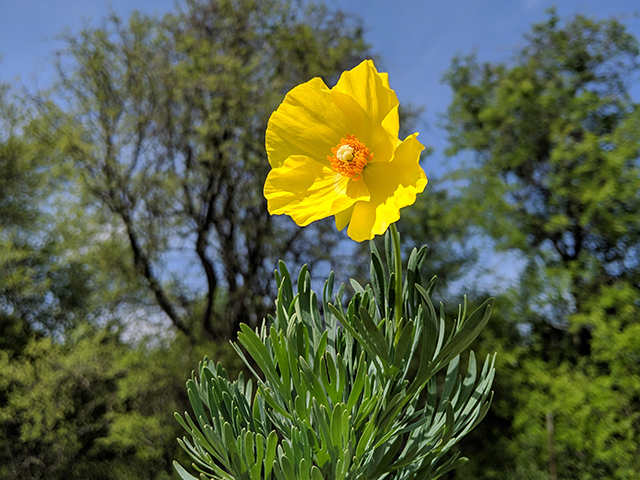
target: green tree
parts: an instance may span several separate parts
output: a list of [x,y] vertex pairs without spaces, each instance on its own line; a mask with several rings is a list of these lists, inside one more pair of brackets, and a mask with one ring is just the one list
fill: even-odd
[[128,248],[127,258],[112,258],[111,273],[118,266],[124,276],[120,291],[147,291],[146,304],[155,303],[178,330],[192,339],[233,339],[240,322],[254,323],[265,316],[274,287],[271,275],[278,257],[309,261],[324,258],[337,238],[329,222],[320,223],[315,230],[303,232],[286,219],[269,217],[261,190],[269,168],[264,149],[264,132],[268,117],[292,86],[320,75],[330,82],[367,52],[358,21],[311,3],[280,0],[188,0],[181,11],[158,20],[135,13],[126,25],[114,15],[102,27],[85,29],[78,35],[66,35],[67,47],[60,55],[60,94],[66,99],[58,112],[49,114],[62,138],[58,148],[73,161],[81,175],[85,203],[105,219],[104,229]]
[[[133,461],[144,449],[144,444],[134,448],[119,440],[117,427],[122,424],[147,428],[148,436],[155,444],[174,445],[163,437],[175,437],[173,422],[168,417],[163,435],[147,426],[154,423],[162,425],[160,410],[167,402],[180,403],[182,378],[185,365],[174,357],[174,364],[183,366],[175,372],[163,362],[172,357],[164,352],[154,359],[123,344],[110,329],[117,326],[106,313],[110,306],[107,300],[96,301],[94,289],[105,291],[86,267],[89,257],[78,255],[76,249],[91,238],[91,231],[84,237],[76,231],[83,221],[69,222],[70,217],[59,213],[70,204],[60,196],[66,187],[68,171],[60,167],[51,146],[47,123],[35,117],[27,102],[13,95],[8,87],[1,87],[0,99],[0,312],[0,477],[9,479],[62,478],[132,478],[126,475],[114,476],[120,458],[120,472],[162,472],[163,464],[156,461],[151,469],[143,460]],[[146,372],[151,377],[157,374],[164,384],[165,399],[153,388],[143,391],[117,384],[131,377],[126,366],[116,364],[133,356],[147,367],[136,372],[138,378]],[[127,404],[156,391],[156,403],[149,401],[146,409],[136,409],[137,421],[132,408]],[[174,396],[167,396],[166,383],[176,384]]]
[[640,326],[640,111],[629,92],[638,71],[638,43],[617,20],[596,21],[580,15],[563,24],[552,10],[547,21],[534,26],[512,64],[480,63],[474,57],[456,58],[445,77],[454,94],[445,120],[453,155],[465,150],[474,152],[476,160],[456,173],[455,177],[468,182],[459,199],[470,223],[495,240],[498,249],[519,252],[528,262],[518,286],[513,288],[495,317],[518,325],[518,329],[497,327],[483,342],[484,348],[500,350],[496,387],[497,409],[474,438],[478,460],[459,472],[461,478],[551,478],[554,474],[563,479],[633,478],[640,469],[640,378],[638,332]]
[[19,355],[7,349],[0,350],[0,478],[11,480],[32,480],[46,478],[52,480],[99,479],[173,479],[171,462],[175,458],[185,458],[175,439],[182,432],[170,412],[187,410],[188,400],[184,391],[184,375],[205,353],[224,360],[235,376],[239,366],[228,345],[204,344],[193,347],[184,340],[153,345],[146,343],[133,347],[122,342],[120,330],[86,327],[73,330],[63,344],[44,336],[29,336]]
[[73,326],[91,310],[97,316],[99,311],[94,311],[92,273],[75,250],[82,245],[83,221],[80,217],[69,223],[71,213],[65,211],[70,204],[61,192],[66,191],[68,172],[51,147],[54,137],[27,99],[18,96],[7,86],[0,85],[0,212],[0,318],[1,348],[17,351],[32,331],[59,336]]
[[[104,368],[108,366],[107,358],[117,352],[113,345],[114,335],[111,339],[89,345],[87,342],[73,342],[73,355],[64,347],[54,342],[49,337],[31,338],[19,356],[10,356],[6,350],[0,351],[0,390],[2,399],[0,406],[0,477],[10,479],[63,478],[86,478],[87,470],[96,465],[96,460],[108,458],[108,452],[99,447],[99,442],[108,434],[109,418],[117,399],[113,372],[105,373]],[[93,474],[90,478],[109,478],[103,466],[103,476]]]

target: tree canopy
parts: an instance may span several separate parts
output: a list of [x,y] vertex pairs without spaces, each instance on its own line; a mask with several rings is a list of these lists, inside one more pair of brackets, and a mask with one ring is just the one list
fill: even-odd
[[290,222],[269,216],[261,191],[269,167],[263,145],[266,121],[288,89],[317,75],[331,81],[367,52],[358,21],[315,4],[281,1],[189,1],[180,12],[157,20],[135,13],[127,23],[112,15],[103,27],[85,29],[78,35],[66,35],[67,47],[60,55],[60,93],[65,99],[60,128],[62,154],[72,159],[81,176],[85,201],[108,216],[105,227],[123,238],[134,265],[128,272],[178,330],[189,337],[225,340],[234,336],[240,322],[254,323],[263,318],[274,286],[270,278],[278,258],[291,255],[296,261],[303,252],[310,262],[321,258],[336,238],[322,223],[312,233],[295,228]]
[[616,19],[597,21],[580,15],[563,24],[553,11],[546,22],[534,26],[512,64],[479,63],[474,56],[455,59],[445,78],[455,95],[446,116],[446,127],[450,135],[450,155],[471,150],[475,160],[453,176],[467,183],[459,198],[470,222],[495,241],[498,248],[517,252],[528,261],[519,285],[511,290],[503,315],[519,325],[519,340],[488,341],[507,350],[504,379],[498,382],[497,398],[504,394],[512,400],[508,410],[496,413],[506,419],[510,440],[498,439],[509,454],[500,456],[481,478],[541,478],[542,472],[557,471],[557,478],[629,478],[639,469],[640,413],[637,402],[640,371],[637,364],[640,290],[640,111],[629,91],[638,74],[638,43]]

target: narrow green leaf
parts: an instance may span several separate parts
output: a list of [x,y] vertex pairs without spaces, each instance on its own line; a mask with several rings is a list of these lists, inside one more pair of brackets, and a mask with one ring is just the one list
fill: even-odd
[[311,467],[311,480],[325,480],[322,475],[320,469],[316,466],[315,465]]
[[379,461],[372,475],[370,475],[374,478],[378,478],[387,472],[391,471],[390,466],[392,461],[398,452],[403,443],[404,439],[402,435],[398,435],[393,442],[387,449],[385,453]]
[[271,472],[273,467],[276,455],[276,451],[278,443],[278,436],[275,430],[272,430],[267,439],[267,446],[266,453],[264,461],[265,475],[265,480],[269,480],[271,476]]
[[448,366],[447,372],[445,378],[445,382],[442,395],[442,400],[449,400],[455,384],[458,379],[458,370],[460,362],[460,354],[452,359]]
[[232,469],[237,474],[241,476],[240,478],[244,479],[247,475],[248,468],[242,458],[236,443],[237,437],[236,437],[230,424],[226,422],[223,427],[223,433],[224,443],[228,453]]
[[299,474],[299,476],[298,480],[310,480],[310,473],[309,462],[304,458],[303,457],[300,461],[298,470]]
[[341,450],[342,450],[343,446],[342,434],[343,430],[342,419],[343,421],[343,414],[346,409],[346,405],[339,403],[335,405],[331,415],[330,425],[332,445]]
[[244,448],[244,452],[243,452],[249,467],[255,465],[256,459],[254,449],[254,437],[252,432],[247,432],[245,436]]
[[356,449],[356,456],[361,457],[369,446],[376,433],[376,420],[374,415],[367,424],[363,433],[358,442]]
[[465,404],[468,400],[473,390],[475,384],[477,372],[477,368],[475,356],[474,352],[470,351],[468,363],[467,373],[463,382],[461,389],[460,400],[459,400],[461,404]]
[[329,415],[329,411],[326,407],[319,405],[315,397],[312,402],[312,407],[314,414],[314,418],[317,422],[319,427],[320,435],[321,440],[323,445],[326,450],[330,450],[332,444],[331,437],[331,432],[330,427],[328,421]]
[[250,465],[251,479],[254,480],[260,480],[263,465],[263,461],[265,453],[265,447],[264,443],[265,439],[262,434],[258,433],[255,437],[255,446],[256,452],[255,463],[252,465]]
[[366,308],[360,306],[360,319],[362,320],[361,324],[368,337],[371,342],[370,345],[376,353],[379,358],[384,361],[384,365],[388,365],[389,361],[389,353],[387,349],[387,345],[384,337],[377,327]]
[[411,320],[402,327],[402,331],[399,339],[394,351],[394,356],[393,367],[400,368],[402,360],[404,359],[406,353],[409,346],[412,342],[414,338],[414,325]]
[[349,279],[352,287],[356,293],[364,293],[365,290],[364,287],[363,288],[361,284],[354,279]]
[[296,477],[294,468],[291,462],[287,456],[283,454],[280,461],[282,467],[282,471],[286,480],[297,480]]
[[199,479],[193,476],[186,471],[178,462],[174,461],[173,460],[173,465],[178,474],[182,480],[199,480]]
[[294,298],[293,291],[293,287],[290,274],[284,262],[280,260],[278,266],[282,276],[282,284],[284,296],[283,300],[285,300],[286,304],[285,309],[290,305]]
[[310,368],[306,361],[301,357],[299,357],[299,364],[303,374],[302,378],[313,398],[329,409],[330,407],[328,398],[318,378]]
[[[384,236],[384,240],[385,252],[387,262],[388,272],[390,273],[390,277],[393,272],[395,272],[395,258],[391,234],[388,229]],[[399,294],[402,292],[398,292]]]
[[267,380],[271,383],[274,388],[282,389],[282,381],[280,376],[277,372],[272,358],[266,347],[254,330],[245,324],[240,324],[241,331],[238,335],[238,340],[244,347],[259,366],[264,373]]
[[358,366],[356,370],[356,377],[353,383],[349,396],[347,404],[347,409],[350,413],[352,411],[364,387],[365,383],[365,376],[367,372],[367,364],[365,358],[365,352],[362,352],[359,359]]
[[369,242],[372,245],[370,267],[371,283],[380,315],[383,319],[386,315],[386,292],[387,288],[386,279],[382,262],[377,250],[373,241]]

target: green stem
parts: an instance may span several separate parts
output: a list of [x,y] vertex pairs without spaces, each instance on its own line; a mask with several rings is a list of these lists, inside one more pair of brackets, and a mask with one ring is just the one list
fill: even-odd
[[400,237],[394,222],[390,228],[394,247],[395,265],[395,289],[396,293],[395,298],[396,328],[397,329],[399,328],[402,316],[402,263],[400,245]]

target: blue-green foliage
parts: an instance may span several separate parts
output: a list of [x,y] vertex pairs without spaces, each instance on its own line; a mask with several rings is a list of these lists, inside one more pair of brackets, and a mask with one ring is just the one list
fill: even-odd
[[[394,311],[395,281],[386,274],[381,257],[372,242],[371,284],[364,287],[352,280],[355,293],[347,304],[343,284],[335,295],[333,272],[325,283],[320,307],[305,265],[298,275],[297,294],[286,266],[281,262],[275,276],[279,286],[275,312],[256,331],[243,324],[235,347],[256,379],[230,381],[223,367],[205,359],[186,385],[194,414],[175,415],[189,435],[179,441],[194,461],[193,467],[204,478],[250,480],[392,479],[435,479],[467,460],[458,454],[446,455],[453,445],[483,418],[490,404],[494,359],[487,358],[478,376],[474,353],[469,355],[466,375],[459,374],[460,354],[467,349],[489,319],[493,301],[489,299],[470,315],[466,315],[466,301],[454,322],[446,322],[442,304],[437,312],[431,300],[436,278],[422,286],[420,270],[427,248],[411,252],[403,285],[403,312],[399,322]],[[438,389],[435,374],[446,368],[445,384]],[[196,479],[176,462],[176,469],[183,480]],[[391,260],[387,271],[395,271]]]

